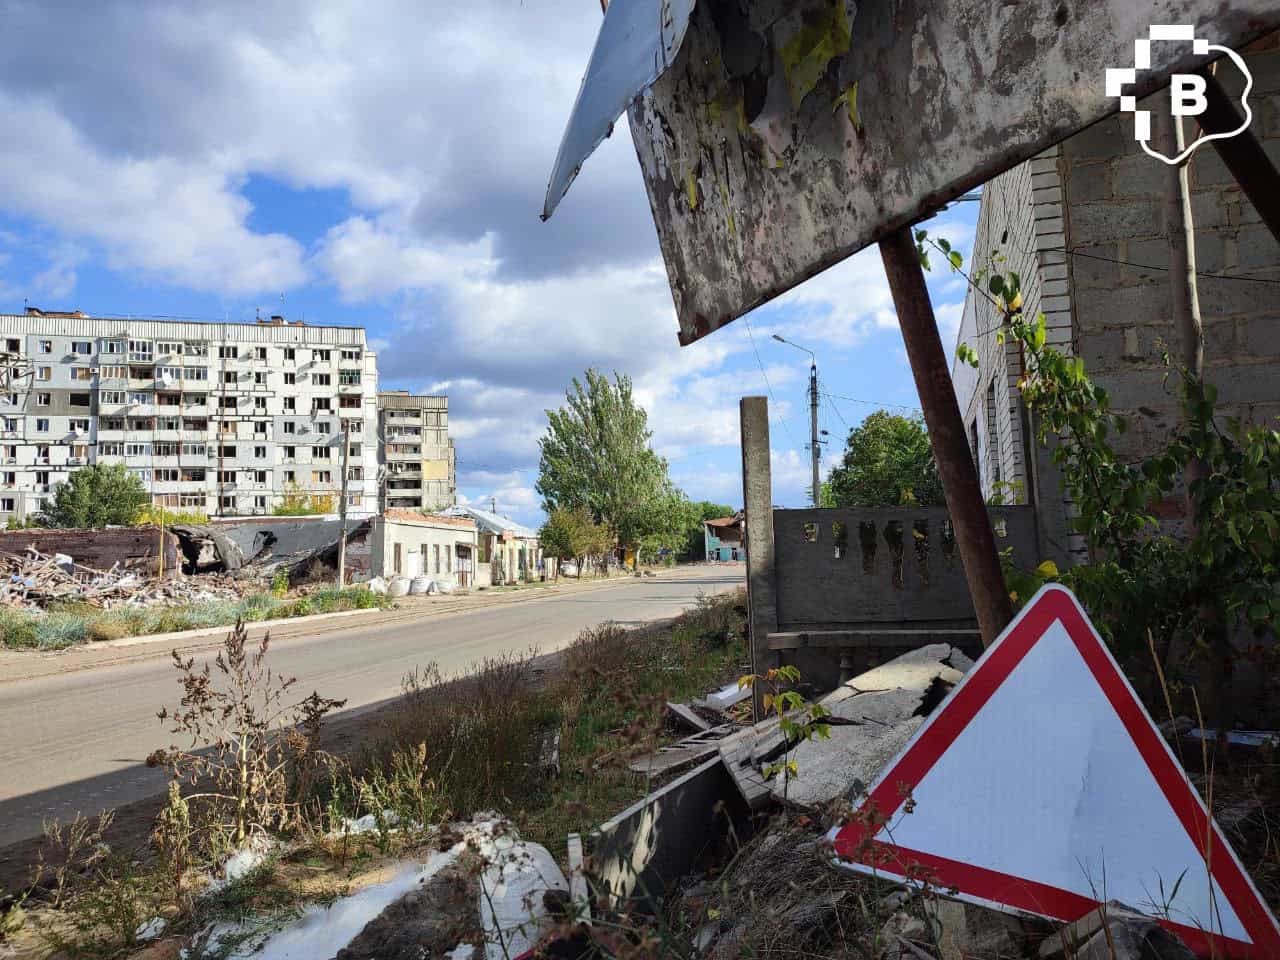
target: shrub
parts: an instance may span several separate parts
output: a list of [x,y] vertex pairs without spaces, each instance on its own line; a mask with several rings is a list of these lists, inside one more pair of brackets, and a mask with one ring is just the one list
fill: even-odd
[[37,636],[35,619],[24,612],[7,609],[0,609],[0,645],[14,649],[27,649],[39,647],[40,642]]

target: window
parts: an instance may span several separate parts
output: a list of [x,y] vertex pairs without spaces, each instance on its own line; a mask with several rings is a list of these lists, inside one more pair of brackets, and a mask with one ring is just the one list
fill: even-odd
[[296,384],[296,374],[292,372],[285,372],[283,376],[285,385],[292,385]]
[[86,418],[74,418],[69,420],[69,430],[74,433],[89,433],[89,420]]
[[0,483],[7,487],[12,487],[16,485],[16,471],[5,471],[0,474]]
[[233,385],[237,382],[237,374],[233,371],[223,371],[221,378],[221,383]]
[[359,420],[343,420],[344,429],[353,434],[358,434],[362,433],[363,425],[363,421]]
[[291,460],[295,458],[296,454],[296,446],[284,446],[284,456],[286,460]]
[[233,346],[222,345],[218,347],[218,357],[221,359],[236,359],[238,354],[238,348]]
[[357,370],[349,370],[345,369],[339,371],[339,384],[344,385],[358,385],[361,381],[361,371]]
[[237,471],[233,470],[219,470],[217,473],[217,482],[221,484],[235,484],[237,477]]
[[312,484],[329,484],[333,481],[331,471],[325,470],[311,471]]
[[184,418],[182,429],[194,432],[202,432],[208,430],[208,420],[197,418]]
[[124,431],[126,422],[124,418],[116,417],[101,417],[99,420],[99,430],[103,431],[107,430]]
[[296,483],[296,474],[294,470],[286,470],[284,473],[284,479],[286,483]]
[[88,355],[92,353],[92,344],[88,341],[72,341],[72,353],[82,355]]
[[51,367],[46,366],[44,367],[37,367],[35,370],[35,379],[38,381],[47,381],[51,380]]
[[317,386],[327,386],[331,385],[331,376],[327,373],[317,373],[312,375],[313,384]]
[[116,442],[100,443],[98,445],[98,457],[109,456],[115,457],[123,455],[123,445]]
[[119,355],[125,353],[125,342],[116,340],[108,340],[103,343],[99,352],[110,355]]
[[267,407],[266,397],[254,397],[254,406],[256,410],[265,412]]
[[267,385],[267,375],[265,371],[254,371],[254,381],[255,385]]
[[446,544],[443,550],[445,568],[444,572],[448,573],[452,571],[452,553],[450,545]]
[[292,421],[285,421],[282,425],[283,433],[287,435],[296,434],[296,424]]
[[284,411],[296,411],[296,398],[291,396],[284,398]]
[[149,431],[154,430],[155,426],[154,418],[146,417],[137,418],[131,417],[126,419],[126,428],[131,431]]
[[184,354],[187,356],[208,357],[208,348],[207,344],[198,342],[189,342],[185,344]]
[[131,358],[144,360],[151,359],[153,355],[153,346],[150,342],[129,340],[128,347]]
[[162,355],[180,355],[184,352],[182,343],[172,342],[159,342],[156,346],[157,352]]
[[268,358],[267,348],[264,346],[260,346],[253,349],[256,359],[264,361]]
[[291,362],[296,360],[296,350],[292,347],[286,347],[284,350],[284,359]]
[[164,468],[154,470],[154,478],[155,482],[177,482],[179,479],[179,470],[175,468]]
[[267,434],[267,428],[268,426],[266,421],[255,421],[253,434],[254,433],[255,437],[264,438]]
[[219,445],[219,456],[224,459],[229,458],[235,458],[237,449],[235,445]]
[[151,456],[151,443],[135,443],[125,443],[125,456],[130,457],[147,457]]
[[[42,392],[36,394],[36,406],[49,406],[51,402],[51,394],[47,392]],[[112,401],[103,401],[107,403]]]
[[15,417],[5,417],[0,419],[0,423],[2,423],[4,431],[11,431],[16,432],[19,428],[19,420]]
[[267,504],[267,497],[263,495],[256,495],[254,498],[254,509],[265,511]]
[[16,512],[16,498],[10,497],[0,498],[0,511],[10,513]]
[[218,407],[221,409],[234,409],[237,405],[237,398],[234,396],[218,396]]
[[177,380],[182,378],[183,374],[183,368],[175,366],[162,366],[157,369],[157,379],[168,379]]
[[254,483],[264,484],[268,482],[268,471],[264,470],[256,470],[254,473]]
[[179,495],[179,506],[186,508],[197,508],[201,510],[205,509],[206,501],[204,495],[200,494],[188,494],[184,495]]
[[312,455],[313,459],[331,459],[331,448],[327,446],[312,446]]
[[254,447],[254,457],[257,459],[264,459],[267,455],[267,450],[266,446],[259,445]]
[[75,407],[82,407],[89,408],[91,405],[91,395],[87,392],[75,392],[68,395],[69,405]]
[[53,349],[52,341],[47,339],[43,339],[39,341],[38,352],[42,354],[51,354]]
[[86,367],[73,367],[71,369],[71,380],[76,381],[91,381],[93,377],[93,373],[92,368]]
[[144,404],[148,403],[150,399],[150,395],[144,392],[132,392],[128,394],[130,403]]
[[220,508],[224,510],[229,510],[234,511],[235,507],[235,499],[234,495],[224,495],[220,497]]
[[50,420],[47,418],[38,418],[36,421],[36,432],[47,433],[50,427]]
[[157,430],[170,430],[177,431],[180,427],[180,418],[174,417],[159,417],[157,420]]
[[339,397],[339,407],[343,409],[358,409],[361,405],[361,397],[358,395],[344,395]]
[[207,367],[184,367],[182,370],[183,379],[199,381],[207,381],[209,372]]
[[315,422],[315,427],[318,434],[329,434],[331,431],[331,423],[324,421]]
[[441,572],[441,567],[440,544],[433,544],[433,562],[434,572],[438,574]]
[[16,460],[17,454],[17,446],[10,444],[3,446],[2,450],[4,458],[8,461],[12,461]]
[[199,467],[185,468],[182,471],[182,480],[185,482],[204,482],[206,478],[206,472],[205,468]]
[[341,360],[351,360],[356,361],[360,360],[361,353],[359,349],[343,349],[340,354]]
[[129,374],[128,368],[123,366],[104,366],[99,369],[100,379],[127,379]]
[[46,470],[35,472],[36,484],[39,487],[45,487],[49,486],[51,472]]
[[39,445],[36,449],[36,463],[47,464],[50,462],[50,445]]
[[160,457],[174,457],[179,456],[180,446],[177,442],[169,441],[163,441],[159,442],[155,442],[153,446],[155,456]]
[[[121,391],[100,391],[99,396],[100,404],[123,404],[127,402],[127,396],[125,392]],[[43,403],[39,403],[39,397],[43,397],[47,398],[49,394],[40,394],[38,397],[38,405],[47,405],[47,400]]]
[[202,443],[183,443],[181,446],[181,452],[183,456],[203,457],[207,455],[207,446]]
[[331,351],[326,349],[318,349],[313,351],[313,360],[320,362],[330,362]]
[[313,398],[312,403],[313,412],[320,410],[331,410],[331,402],[329,398]]

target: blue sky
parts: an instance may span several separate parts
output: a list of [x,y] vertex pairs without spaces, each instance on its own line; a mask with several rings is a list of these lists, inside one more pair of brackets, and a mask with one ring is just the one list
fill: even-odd
[[[372,1],[361,6],[320,0],[304,5],[246,2],[187,9],[128,3],[19,5],[3,14],[11,41],[0,53],[0,111],[13,135],[0,144],[0,312],[20,312],[24,304],[102,314],[251,320],[258,309],[318,323],[364,325],[378,354],[383,387],[449,393],[462,496],[536,524],[537,439],[572,376],[590,365],[631,375],[674,479],[692,498],[740,502],[737,398],[772,392],[775,502],[801,506],[807,491],[807,356],[769,338],[777,332],[816,351],[825,393],[819,420],[831,436],[826,461],[837,460],[845,431],[878,405],[917,405],[878,252],[867,250],[702,341],[682,349],[639,170],[625,123],[596,151],[550,223],[539,222],[542,193],[599,21],[579,0],[480,0],[462,5]],[[963,282],[935,267],[930,282],[945,346],[952,350],[963,301]],[[968,251],[978,204],[959,204],[929,226]],[[95,49],[94,57],[50,58],[51,49]]]

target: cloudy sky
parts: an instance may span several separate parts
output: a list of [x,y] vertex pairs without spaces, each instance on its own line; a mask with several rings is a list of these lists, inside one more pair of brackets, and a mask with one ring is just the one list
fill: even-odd
[[[877,405],[917,405],[878,254],[868,250],[689,348],[677,346],[675,315],[626,123],[593,155],[549,224],[538,221],[547,177],[600,20],[596,0],[550,0],[227,2],[206,5],[0,0],[6,35],[0,58],[0,312],[20,312],[24,304],[97,313],[251,320],[257,308],[319,323],[364,325],[378,351],[382,386],[449,394],[462,494],[529,522],[538,521],[537,439],[571,378],[589,366],[628,373],[649,413],[655,445],[688,495],[738,505],[737,398],[772,392],[776,503],[802,506],[807,482],[806,356],[769,339],[776,331],[817,351],[824,392],[820,425],[832,434],[828,460],[836,459],[844,433]],[[935,273],[931,283],[945,344],[951,349],[964,295],[960,280]],[[934,228],[968,249],[976,203],[948,212]]]

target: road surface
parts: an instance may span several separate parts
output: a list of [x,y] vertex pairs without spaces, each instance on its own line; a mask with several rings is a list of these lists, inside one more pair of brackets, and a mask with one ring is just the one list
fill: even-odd
[[[155,715],[159,707],[175,705],[180,689],[165,645],[158,645],[152,656],[97,668],[0,684],[0,846],[40,834],[43,818],[68,818],[79,812],[88,815],[164,791],[164,773],[143,766],[146,755],[171,741]],[[422,620],[367,624],[358,620],[317,635],[273,636],[270,659],[277,672],[298,677],[297,689],[348,700],[345,715],[398,695],[402,679],[411,669],[435,661],[446,675],[460,672],[483,658],[504,652],[553,651],[570,643],[582,629],[607,621],[630,624],[673,616],[693,603],[699,593],[719,593],[742,585],[742,567],[690,568],[657,578],[631,579],[586,590],[543,596],[476,610],[442,614]]]

